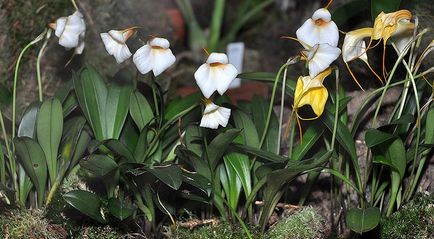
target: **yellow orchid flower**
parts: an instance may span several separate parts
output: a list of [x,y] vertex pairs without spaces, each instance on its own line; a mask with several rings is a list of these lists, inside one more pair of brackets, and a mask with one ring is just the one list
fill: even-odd
[[386,45],[389,39],[393,36],[398,35],[402,32],[407,32],[409,28],[413,27],[414,30],[414,25],[408,24],[411,20],[412,16],[411,12],[407,10],[399,10],[399,11],[388,13],[381,12],[375,19],[372,33],[370,42],[367,49],[369,49],[371,44],[373,40],[383,40],[383,64],[382,62],[383,70],[383,75],[386,79],[385,62],[385,53]]
[[368,60],[366,44],[364,39],[371,36],[374,28],[366,27],[368,28],[363,28],[351,31],[346,33],[342,47],[342,57],[344,62],[352,77],[358,86],[363,90],[362,86],[360,84],[351,70],[349,66],[349,62],[359,59],[366,63],[366,64],[373,74],[383,83],[382,79],[378,75],[372,68],[369,63]]
[[313,111],[316,115],[315,119],[321,116],[324,110],[325,104],[327,100],[328,96],[328,92],[323,83],[324,79],[333,72],[330,67],[326,69],[313,78],[309,76],[301,76],[298,78],[294,95],[294,103],[293,108],[295,112],[300,108],[306,105],[310,105]]
[[[289,135],[289,131],[292,119],[294,113],[296,114],[296,118],[300,134],[300,140],[302,140],[302,130],[300,120],[314,120],[318,118],[322,115],[326,103],[328,98],[328,92],[323,83],[324,79],[331,74],[332,70],[330,67],[325,70],[314,77],[306,76],[300,76],[297,81],[296,88],[294,94],[294,98],[293,109],[291,115],[288,120],[286,129],[284,135],[285,139]],[[298,113],[298,109],[306,105],[310,105],[312,109],[316,116],[312,118],[302,118]]]

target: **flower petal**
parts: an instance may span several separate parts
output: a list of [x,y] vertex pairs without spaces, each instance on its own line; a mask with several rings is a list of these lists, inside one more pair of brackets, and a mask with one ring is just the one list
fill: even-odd
[[211,102],[207,103],[207,104],[202,117],[200,125],[202,127],[217,129],[219,125],[226,127],[229,119],[230,117],[231,110],[227,108],[216,105]]
[[302,26],[296,31],[297,39],[303,42],[302,43],[305,48],[313,47],[316,44],[321,44],[326,43],[332,46],[337,46],[339,39],[339,33],[337,25],[331,20],[331,14],[327,9],[321,8],[314,12],[312,18],[306,20]]
[[206,64],[201,65],[195,73],[194,75],[196,82],[200,89],[202,93],[206,98],[210,98],[212,94],[216,91],[216,87],[214,84],[213,80],[214,80],[210,75],[210,68],[211,68],[208,64],[204,63]]
[[319,46],[314,48],[313,47],[313,51],[309,53],[308,62],[309,74],[312,78],[316,76],[321,72],[327,69],[333,61],[337,59],[341,52],[339,48],[331,46],[332,45],[326,44],[321,44],[316,46]]
[[221,65],[213,67],[211,67],[211,76],[216,87],[216,88],[220,95],[223,95],[228,89],[233,80],[235,79],[238,74],[238,72],[236,68],[231,64],[227,64],[225,65]]
[[159,75],[175,63],[176,59],[171,50],[169,49],[153,49],[152,48],[151,53],[153,64],[153,72],[155,76]]
[[152,70],[151,48],[149,45],[145,45],[141,47],[135,52],[135,53],[133,57],[133,61],[139,71],[143,74],[145,74]]
[[105,47],[105,48],[109,54],[114,56],[116,60],[117,63],[119,64],[123,62],[128,59],[132,55],[128,47],[125,43],[129,35],[130,35],[128,31],[123,32],[123,31],[110,30],[109,33],[101,33],[100,35]]
[[360,59],[366,62],[367,64],[368,60],[366,52],[366,44],[364,40],[364,38],[368,37],[372,35],[372,28],[362,28],[346,33],[346,34],[343,45],[342,46],[342,57],[344,61],[345,62],[349,62],[356,59]]

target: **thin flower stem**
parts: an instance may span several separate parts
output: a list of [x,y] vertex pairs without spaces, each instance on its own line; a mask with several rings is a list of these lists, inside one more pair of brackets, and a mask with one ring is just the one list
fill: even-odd
[[283,115],[284,106],[285,94],[286,86],[287,74],[288,68],[286,67],[283,74],[282,90],[281,97],[280,111],[279,122],[278,138],[276,152],[278,155],[280,152],[280,148],[282,133]]
[[75,1],[76,0],[71,0],[71,2],[74,8],[78,11],[79,11],[79,9]]
[[151,72],[152,90],[153,98],[155,110],[157,116],[159,116],[160,115],[159,110],[158,100],[156,92],[157,89],[156,84],[155,77]]
[[[3,115],[1,109],[0,110],[0,124],[5,143],[6,149],[8,156],[9,166],[10,174],[11,174],[14,187],[15,193],[17,200],[19,197],[19,188],[17,180],[16,169],[15,158],[12,156],[14,155],[10,146],[9,140],[8,139],[6,130],[4,122]],[[1,144],[0,146],[1,148]]]
[[38,54],[37,59],[36,66],[37,76],[39,101],[41,102],[43,101],[42,84],[42,79],[41,75],[40,66],[41,59],[45,51],[45,49],[48,43],[48,41],[51,35],[51,29],[48,29],[46,36],[46,38]]
[[339,89],[339,72],[337,68],[335,71],[335,74],[336,92],[335,115],[334,124],[332,136],[331,147],[331,151],[332,149],[333,151],[336,138],[337,127],[339,118]]

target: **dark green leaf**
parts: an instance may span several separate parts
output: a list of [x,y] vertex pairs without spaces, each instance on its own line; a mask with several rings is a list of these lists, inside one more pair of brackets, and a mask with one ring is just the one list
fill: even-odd
[[200,102],[201,97],[201,93],[195,93],[193,94],[188,96],[181,99],[177,99],[173,100],[168,104],[166,108],[164,117],[166,121],[168,121],[172,119],[181,112],[187,109],[198,102]]
[[35,102],[31,104],[30,104],[25,111],[20,123],[18,130],[18,137],[28,137],[34,139],[36,138],[36,126],[37,118],[39,110],[41,104],[39,102]]
[[105,104],[105,110],[106,130],[105,135],[106,139],[118,139],[122,130],[124,124],[129,110],[131,93],[133,89],[131,85],[121,85],[112,84],[108,89],[108,93],[107,98]]
[[10,92],[7,88],[6,86],[1,83],[0,84],[0,109],[4,108],[8,106],[9,106],[12,101],[12,96]]
[[395,136],[391,134],[383,132],[379,130],[375,129],[368,129],[365,135],[365,137],[366,145],[371,148],[373,147],[381,144],[388,141],[389,140],[394,138]]
[[164,183],[170,187],[176,190],[181,186],[182,182],[182,178],[181,173],[182,175],[181,169],[175,165],[170,165],[168,166],[158,166],[151,168],[145,169],[148,171]]
[[291,159],[295,160],[297,161],[302,159],[309,151],[315,144],[322,135],[324,133],[324,129],[320,129],[320,128],[314,125],[310,127],[303,133],[302,139],[302,143],[296,146],[293,151]]
[[335,23],[339,26],[343,25],[344,24],[351,18],[355,16],[361,12],[367,10],[369,5],[366,2],[366,0],[354,0],[347,3],[346,3],[339,7],[334,11],[332,13],[332,18]]
[[[258,137],[262,137],[265,129],[267,118],[269,108],[269,104],[263,97],[255,96],[252,100],[251,104],[254,108],[252,113],[254,122],[257,129]],[[262,148],[270,152],[275,152],[278,148],[277,142],[278,140],[278,132],[279,124],[276,115],[272,111],[270,122],[264,143]]]
[[425,140],[425,144],[433,144],[434,142],[434,107],[433,107],[431,108],[430,108],[427,114],[426,119]]
[[375,228],[379,224],[380,218],[380,211],[378,208],[374,207],[369,207],[371,208],[363,209],[353,208],[348,211],[347,213],[346,220],[347,227],[354,231],[361,234],[362,233],[367,232]]
[[38,141],[45,154],[51,184],[55,182],[57,175],[57,160],[59,145],[61,140],[63,128],[63,120],[62,105],[58,99],[51,99],[43,102],[40,108],[37,121],[37,135]]
[[45,191],[47,180],[47,165],[44,152],[40,146],[35,141],[30,138],[26,137],[19,137],[14,139],[15,148],[20,163],[23,167],[27,175],[29,176],[37,191],[38,197],[38,206],[41,207],[43,203]]
[[105,223],[106,221],[101,214],[101,199],[95,194],[87,191],[79,190],[73,190],[63,195],[64,200],[70,205],[82,213],[97,221],[101,223]]
[[127,159],[129,163],[130,162],[136,162],[136,161],[132,152],[123,144],[118,140],[112,139],[110,139],[105,141],[102,143],[114,153]]
[[208,161],[212,171],[213,170],[217,167],[219,160],[220,160],[228,147],[232,142],[239,134],[241,130],[235,129],[230,129],[216,136],[211,142],[208,147]]
[[117,198],[110,198],[108,201],[108,208],[111,214],[117,218],[122,221],[134,214],[135,208],[132,204],[127,203],[123,200],[121,200]]
[[235,110],[232,116],[235,123],[236,128],[243,130],[240,133],[243,139],[244,143],[244,144],[253,147],[259,147],[259,139],[257,131],[255,125],[252,120],[250,116],[243,112],[239,110]]
[[130,114],[140,131],[154,118],[154,115],[152,109],[150,105],[144,96],[138,91],[134,91],[131,96],[130,99]]
[[80,166],[90,172],[93,176],[98,177],[102,177],[115,170],[118,168],[118,164],[110,157],[106,155],[93,154],[88,157],[80,162]]

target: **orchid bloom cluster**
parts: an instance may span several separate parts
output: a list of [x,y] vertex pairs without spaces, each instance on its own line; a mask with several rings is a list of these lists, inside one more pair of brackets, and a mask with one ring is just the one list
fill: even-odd
[[[145,74],[151,71],[155,77],[161,74],[167,69],[175,63],[176,59],[170,48],[170,44],[168,40],[164,38],[154,37],[148,40],[146,44],[139,48],[133,55],[130,51],[126,43],[137,31],[137,27],[133,27],[123,30],[111,30],[106,33],[101,33],[100,36],[107,52],[114,57],[117,63],[121,64],[133,56],[133,61],[140,73]],[[205,98],[203,101],[205,105],[205,109],[200,124],[201,127],[216,129],[220,126],[226,127],[231,113],[230,109],[216,105],[212,101],[212,95],[216,91],[221,95],[225,93],[234,79],[236,78],[238,72],[234,66],[228,63],[228,58],[226,54],[220,53],[211,53],[206,62],[198,68],[194,75],[196,81]],[[84,47],[84,36],[86,28],[82,13],[77,10],[74,14],[57,19],[55,23],[50,23],[49,26],[55,31],[55,35],[59,38],[59,44],[68,49],[75,48],[75,54],[82,54]]]
[[[342,54],[343,60],[356,83],[361,87],[359,83],[349,67],[348,63],[354,60],[359,59],[366,63],[368,67],[377,78],[382,81],[381,77],[378,76],[369,64],[366,52],[376,46],[371,47],[373,40],[383,41],[383,77],[386,78],[385,65],[385,51],[386,45],[392,41],[395,45],[398,54],[404,53],[407,45],[413,38],[413,34],[416,27],[415,23],[411,22],[412,14],[407,10],[399,10],[399,11],[388,13],[381,12],[375,19],[373,27],[368,27],[354,30],[346,33],[342,49]],[[369,42],[367,47],[364,38],[370,38]]]
[[339,31],[337,26],[331,19],[331,15],[327,8],[320,8],[314,12],[311,18],[307,19],[301,27],[296,31],[297,39],[294,39],[302,44],[304,49],[301,53],[301,59],[305,60],[309,73],[307,76],[300,76],[297,81],[294,97],[293,110],[296,114],[297,120],[302,119],[296,111],[304,105],[310,105],[317,118],[323,113],[324,107],[328,97],[328,92],[323,83],[324,79],[331,74],[331,70],[330,65],[341,55],[341,50],[337,47],[339,39]]

